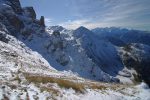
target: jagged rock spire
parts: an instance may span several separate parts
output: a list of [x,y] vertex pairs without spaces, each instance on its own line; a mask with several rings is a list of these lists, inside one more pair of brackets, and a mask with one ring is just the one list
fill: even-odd
[[41,16],[40,21],[40,25],[45,27],[45,25],[44,16]]

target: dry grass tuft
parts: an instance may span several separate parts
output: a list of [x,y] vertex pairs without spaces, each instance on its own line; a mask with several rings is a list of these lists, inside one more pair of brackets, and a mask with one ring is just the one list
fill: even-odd
[[60,78],[45,76],[37,76],[25,74],[26,79],[30,82],[39,83],[44,83],[42,84],[47,83],[56,83],[61,87],[67,88],[67,89],[71,88],[78,92],[84,92],[85,89],[83,84],[82,83],[78,83],[68,80],[67,80]]
[[108,88],[104,85],[96,84],[91,84],[88,86],[92,89],[97,89],[102,90],[106,90]]
[[[40,83],[46,84],[44,83],[57,83],[60,87],[67,88],[67,89],[71,88],[75,90],[77,92],[85,93],[86,88],[89,89],[105,90],[109,88],[113,90],[117,90],[116,91],[122,87],[122,85],[120,84],[114,84],[112,85],[104,83],[96,82],[86,81],[88,82],[76,82],[72,80],[74,79],[71,79],[59,78],[47,76],[34,75],[30,74],[24,73],[24,75],[29,82],[32,82],[37,84]],[[59,91],[54,89],[50,87],[46,87],[42,89],[44,91],[45,90],[49,92],[53,92],[54,94],[58,94],[59,92]]]

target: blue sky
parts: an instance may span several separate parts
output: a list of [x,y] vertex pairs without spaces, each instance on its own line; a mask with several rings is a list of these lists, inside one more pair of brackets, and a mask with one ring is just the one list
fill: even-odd
[[111,27],[113,26],[118,27],[122,27],[138,29],[143,30],[150,30],[150,0],[20,0],[23,7],[24,6],[33,6],[37,14],[37,18],[40,18],[41,15],[45,16],[45,20],[47,25],[61,25],[65,27],[70,29],[74,29],[80,26],[84,26],[91,29],[97,27]]

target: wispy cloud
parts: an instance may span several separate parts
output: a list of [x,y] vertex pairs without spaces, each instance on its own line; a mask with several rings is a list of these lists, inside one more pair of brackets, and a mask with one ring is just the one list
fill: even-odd
[[[112,26],[129,27],[129,26],[133,27],[135,26],[136,28],[139,24],[139,28],[140,27],[148,25],[147,22],[150,23],[150,8],[149,3],[150,5],[150,0],[111,0],[79,0],[71,0],[74,4],[74,9],[75,7],[78,15],[79,15],[78,18],[80,19],[76,19],[72,21],[68,21],[61,24],[70,28],[75,28],[82,25],[83,26],[87,26],[91,28],[96,27],[109,26],[107,27]],[[81,19],[83,20],[78,20]],[[144,27],[143,28],[144,30]]]
[[[40,4],[47,5],[39,9],[37,6],[37,11],[41,11],[42,16],[45,12],[46,16],[46,17],[45,21],[48,26],[51,25],[62,25],[68,28],[74,29],[80,26],[85,26],[89,28],[100,27],[109,27],[113,26],[122,27],[127,27],[144,29],[148,29],[149,26],[150,28],[150,8],[149,3],[150,5],[150,0],[43,0],[38,2],[42,3]],[[45,8],[44,10],[39,10],[42,9]]]
[[53,19],[49,18],[45,18],[45,21],[46,25],[51,26],[53,21]]
[[86,26],[91,23],[90,22],[89,20],[82,19],[80,20],[72,20],[74,21],[69,20],[66,22],[60,23],[59,25],[63,26],[70,29],[74,29],[79,27],[82,26]]
[[71,29],[75,29],[81,26],[84,26],[90,29],[92,29],[96,27],[110,27],[114,25],[115,24],[110,23],[100,22],[94,22],[90,20],[86,19],[83,19],[79,20],[72,20],[74,21],[69,20],[66,22],[65,22],[58,24],[66,28]]

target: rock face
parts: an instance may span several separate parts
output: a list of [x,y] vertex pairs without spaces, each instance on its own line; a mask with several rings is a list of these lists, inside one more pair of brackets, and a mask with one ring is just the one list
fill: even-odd
[[5,0],[11,2],[7,4],[10,5],[13,9],[15,13],[21,14],[22,12],[21,4],[20,4],[19,0]]
[[24,24],[22,20],[21,20],[19,16],[22,12],[22,8],[21,8],[19,0],[5,0],[7,1],[3,1],[0,5],[2,6],[2,9],[0,9],[0,21],[3,22],[1,23],[5,25],[8,30],[9,28],[10,33],[15,36],[16,36],[19,31],[23,28],[24,28]]
[[22,20],[16,15],[8,15],[6,16],[8,21],[9,21],[10,25],[13,26],[13,27],[15,31],[13,33],[20,31],[23,27],[24,29],[24,24]]
[[150,79],[149,75],[150,71],[150,46],[142,44],[129,44],[125,46],[122,49],[121,55],[124,65],[129,69],[130,69],[134,68],[137,72],[139,74],[135,75],[134,76],[136,80],[137,81],[141,81],[143,80],[150,85]]
[[[32,33],[37,34],[39,34],[43,32],[45,32],[45,30],[43,26],[45,26],[44,19],[44,17],[40,17],[42,18],[39,20],[36,19],[36,14],[33,8],[34,7],[29,7],[21,8],[21,6],[19,0],[2,0],[0,3],[0,22],[4,25],[11,35],[18,37],[20,33],[24,35],[22,36],[25,36],[25,38],[31,37],[34,34]],[[27,26],[31,25],[30,26],[30,27]],[[36,32],[34,31],[35,29],[36,31]]]
[[65,66],[69,63],[69,59],[70,60],[68,56],[64,54],[66,53],[63,52],[63,49],[65,49],[66,45],[63,39],[61,38],[60,33],[59,31],[54,31],[52,35],[51,36],[50,40],[47,44],[46,47],[49,53],[53,53],[53,57],[54,56],[56,57],[54,58],[57,62],[63,66]]
[[4,41],[2,42],[8,43],[9,39],[8,39],[6,34],[2,32],[0,32],[0,41]]
[[24,7],[23,10],[25,14],[29,17],[33,19],[36,19],[36,14],[33,8],[34,7]]

